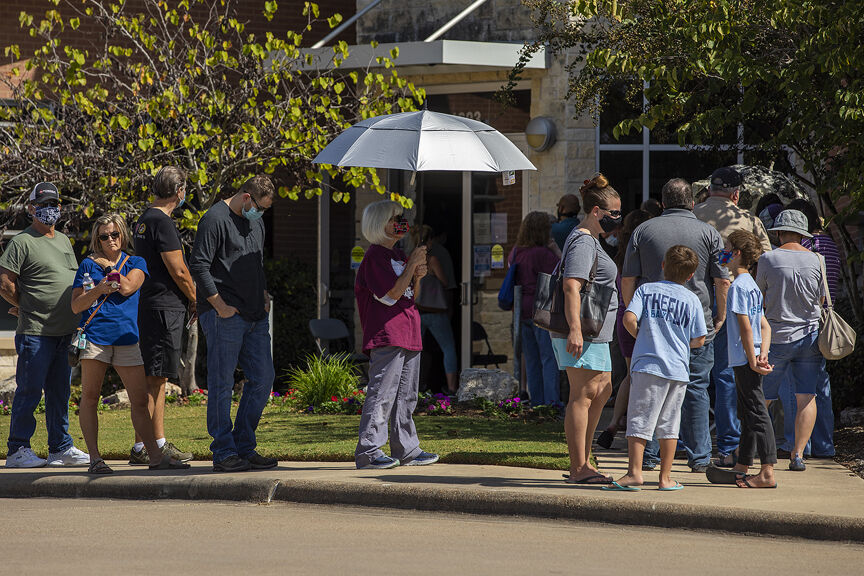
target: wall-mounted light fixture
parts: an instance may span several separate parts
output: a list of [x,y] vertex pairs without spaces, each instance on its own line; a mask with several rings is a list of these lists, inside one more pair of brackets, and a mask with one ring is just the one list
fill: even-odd
[[526,139],[529,146],[535,151],[544,151],[550,148],[556,141],[556,129],[554,121],[548,117],[537,117],[530,120],[525,130]]

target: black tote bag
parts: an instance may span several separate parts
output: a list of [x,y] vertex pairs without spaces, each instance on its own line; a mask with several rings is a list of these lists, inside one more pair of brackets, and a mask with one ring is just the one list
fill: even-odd
[[[550,332],[553,336],[566,338],[569,333],[569,327],[564,310],[565,306],[565,298],[563,288],[563,264],[573,242],[568,242],[556,272],[552,274],[538,273],[533,320],[535,325]],[[612,287],[595,283],[599,254],[595,251],[594,262],[588,279],[581,289],[581,307],[580,311],[582,336],[588,338],[595,338],[600,334],[614,291]],[[579,235],[573,235],[574,240]]]

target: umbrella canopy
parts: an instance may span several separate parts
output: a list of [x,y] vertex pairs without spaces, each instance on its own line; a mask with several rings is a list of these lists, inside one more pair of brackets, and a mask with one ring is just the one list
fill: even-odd
[[[760,198],[770,193],[776,193],[785,204],[795,199],[800,198],[810,200],[806,189],[793,178],[782,172],[756,165],[732,165],[742,177],[739,206],[752,211],[758,203]],[[710,177],[692,183],[694,196],[709,186],[710,181]]]
[[312,163],[345,166],[397,169],[412,171],[455,171],[500,172],[512,170],[536,170],[534,166],[512,142],[495,129],[481,122],[466,118],[424,110],[374,117],[361,121],[344,131],[316,156]]

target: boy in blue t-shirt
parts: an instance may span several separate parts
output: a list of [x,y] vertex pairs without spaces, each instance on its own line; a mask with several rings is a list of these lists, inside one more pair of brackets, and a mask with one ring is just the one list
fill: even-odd
[[681,490],[682,485],[671,479],[671,471],[680,425],[681,410],[689,378],[690,349],[703,346],[707,332],[701,303],[698,297],[684,285],[694,275],[699,263],[697,254],[688,247],[677,245],[667,251],[663,260],[664,281],[643,284],[636,290],[623,318],[623,325],[636,339],[631,365],[631,384],[628,412],[627,438],[629,455],[628,474],[603,489],[612,490],[635,491],[643,484],[642,465],[645,446],[655,435],[659,441],[661,459],[659,485],[661,491]]
[[[761,242],[752,232],[737,229],[729,235],[724,251],[720,255],[720,263],[728,268],[734,277],[727,296],[727,307],[730,317],[727,327],[729,365],[734,370],[740,417],[742,424],[736,463],[731,472],[710,466],[706,472],[709,481],[716,483],[734,483],[743,488],[776,488],[774,465],[777,461],[775,439],[762,388],[762,377],[773,370],[768,362],[771,334],[770,326],[763,312],[763,295],[749,271],[762,254]],[[749,467],[753,465],[756,452],[759,456],[761,468],[758,475],[747,475]]]

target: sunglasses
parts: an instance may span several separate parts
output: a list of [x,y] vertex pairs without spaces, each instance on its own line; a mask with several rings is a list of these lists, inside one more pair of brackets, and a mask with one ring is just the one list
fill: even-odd
[[115,231],[114,232],[103,234],[98,235],[98,239],[103,242],[108,240],[110,236],[110,238],[115,240],[119,238],[121,234],[119,232]]
[[621,217],[623,211],[619,210],[613,210],[603,209],[613,218],[617,218]]
[[38,205],[38,206],[43,207],[58,207],[60,206],[60,202],[56,200],[48,200],[50,201],[43,202],[39,204]]
[[256,199],[250,193],[250,199],[254,204],[258,211],[263,213],[268,209],[266,208],[262,208],[262,207]]

